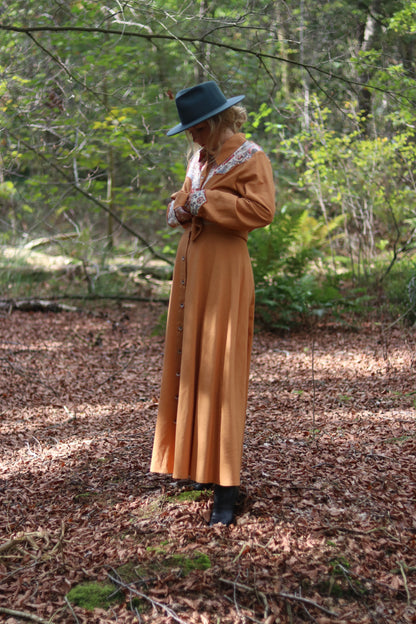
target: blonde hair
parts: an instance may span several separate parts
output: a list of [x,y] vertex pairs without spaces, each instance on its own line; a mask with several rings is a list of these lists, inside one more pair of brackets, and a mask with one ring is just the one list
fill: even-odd
[[207,120],[210,126],[211,133],[215,132],[220,128],[230,128],[234,132],[238,132],[247,120],[248,116],[245,107],[239,105],[235,105],[212,117]]
[[[248,117],[245,107],[239,105],[235,105],[206,120],[209,125],[210,135],[213,136],[220,133],[224,128],[230,128],[235,133],[239,132],[243,124],[247,121]],[[190,159],[195,152],[199,149],[193,142],[190,132],[187,129],[186,134],[189,149],[188,152],[188,159]]]

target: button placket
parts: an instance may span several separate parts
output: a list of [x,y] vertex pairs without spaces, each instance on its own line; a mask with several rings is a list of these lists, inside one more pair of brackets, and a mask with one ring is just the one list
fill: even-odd
[[176,364],[177,362],[176,371],[176,390],[174,398],[177,402],[179,397],[180,375],[182,355],[183,334],[184,326],[185,295],[187,272],[187,255],[190,242],[190,232],[189,234],[185,253],[180,257],[179,272],[179,283],[180,299],[179,308],[177,311],[177,351]]

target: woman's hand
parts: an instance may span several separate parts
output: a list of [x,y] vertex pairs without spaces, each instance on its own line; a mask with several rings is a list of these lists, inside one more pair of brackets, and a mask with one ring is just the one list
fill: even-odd
[[188,209],[184,207],[178,207],[174,209],[175,216],[179,223],[183,225],[192,221],[192,215]]

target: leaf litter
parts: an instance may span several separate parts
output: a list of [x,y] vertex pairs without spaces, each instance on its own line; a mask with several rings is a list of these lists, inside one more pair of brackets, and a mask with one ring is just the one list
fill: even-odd
[[[235,524],[230,527],[207,527],[213,498],[210,490],[187,496],[192,483],[148,473],[163,358],[163,337],[153,333],[164,307],[158,303],[87,312],[35,313],[14,312],[0,317],[0,621],[11,623],[26,620],[62,623],[129,623],[134,622],[224,624],[239,622],[290,623],[404,624],[416,622],[416,428],[416,329],[391,327],[387,335],[370,322],[355,329],[334,325],[318,326],[280,335],[257,331],[254,341],[241,488]],[[112,584],[122,599],[91,610],[67,600],[70,590],[88,583]],[[202,557],[205,565],[188,564]]]

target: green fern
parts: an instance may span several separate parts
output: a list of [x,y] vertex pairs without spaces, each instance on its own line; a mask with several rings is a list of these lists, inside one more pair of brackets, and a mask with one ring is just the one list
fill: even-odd
[[272,224],[265,228],[252,232],[249,241],[249,247],[253,262],[253,269],[256,287],[257,314],[261,321],[270,327],[286,328],[311,314],[323,315],[330,306],[330,302],[338,296],[337,289],[328,285],[320,285],[319,274],[316,270],[316,262],[324,257],[329,248],[329,242],[344,218],[338,217],[327,223],[322,219],[317,220],[305,210],[297,214],[281,213]]

